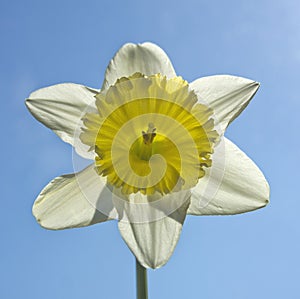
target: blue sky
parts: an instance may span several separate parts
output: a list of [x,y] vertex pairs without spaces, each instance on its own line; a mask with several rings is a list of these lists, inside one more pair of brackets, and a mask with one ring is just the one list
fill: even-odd
[[76,82],[97,88],[101,86],[106,65],[121,45],[127,42],[151,41],[157,43],[168,53],[178,74],[190,81],[205,75],[230,74],[251,78],[261,82],[261,88],[245,111],[228,129],[227,136],[243,149],[263,170],[271,186],[271,203],[267,208],[243,215],[220,217],[187,217],[182,235],[174,254],[165,267],[149,272],[149,298],[203,298],[207,299],[298,298],[300,269],[299,164],[299,129],[300,9],[299,0],[273,1],[269,0],[241,1],[160,1],[2,1],[0,3],[0,89],[2,138],[1,155],[2,159],[1,234],[0,256],[1,260],[0,298],[135,298],[134,258],[119,235],[115,221],[86,228],[55,232],[41,229],[31,214],[31,206],[39,191],[54,177],[73,171],[71,148],[33,118],[25,108],[24,99],[35,89],[62,82]]

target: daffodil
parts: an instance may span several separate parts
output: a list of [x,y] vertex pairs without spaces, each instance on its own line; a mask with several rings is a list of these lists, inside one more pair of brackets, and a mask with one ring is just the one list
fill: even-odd
[[125,44],[109,63],[101,90],[75,84],[66,83],[43,88],[32,93],[26,101],[26,105],[35,118],[51,129],[64,141],[71,144],[79,155],[92,160],[90,166],[73,174],[63,175],[52,180],[40,193],[33,206],[33,214],[42,227],[53,230],[82,227],[118,218],[119,231],[129,248],[143,267],[158,268],[168,261],[178,241],[186,215],[229,215],[247,212],[263,207],[269,202],[269,187],[263,174],[248,156],[224,136],[225,129],[243,110],[255,94],[260,85],[255,81],[235,76],[223,75],[204,77],[189,83],[176,74],[168,57],[162,49],[151,43]]

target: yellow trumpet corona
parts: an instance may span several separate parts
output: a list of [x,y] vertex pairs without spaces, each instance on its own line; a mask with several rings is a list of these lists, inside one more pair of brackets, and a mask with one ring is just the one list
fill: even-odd
[[128,194],[140,192],[146,195],[151,195],[157,192],[164,194],[193,187],[205,173],[205,167],[210,167],[212,162],[211,155],[219,134],[214,128],[213,111],[205,105],[198,103],[196,95],[190,90],[187,82],[180,77],[176,77],[169,79],[159,74],[147,76],[140,73],[136,73],[131,76],[121,78],[104,93],[96,94],[96,105],[99,113],[86,114],[84,118],[84,127],[80,139],[96,151],[95,163],[97,171],[100,175],[106,176],[109,184],[116,187],[121,188],[123,194]]

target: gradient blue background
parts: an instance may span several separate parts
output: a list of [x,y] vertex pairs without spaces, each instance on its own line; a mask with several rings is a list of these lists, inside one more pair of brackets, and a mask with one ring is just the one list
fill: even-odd
[[150,41],[157,43],[168,53],[178,74],[190,81],[205,75],[230,74],[252,78],[261,82],[261,88],[247,109],[228,129],[227,136],[242,148],[263,170],[271,186],[271,203],[267,208],[243,215],[219,217],[188,217],[184,225],[183,232],[174,254],[165,267],[149,272],[149,298],[203,298],[208,299],[299,298],[300,255],[299,148],[299,129],[300,7],[299,1],[258,1],[133,1],[0,1],[0,36],[1,166],[1,193],[0,298],[56,298],[135,298],[135,260],[120,236],[115,221],[86,228],[55,232],[41,229],[31,215],[31,207],[36,196],[46,183],[60,174],[73,172],[71,148],[32,117],[24,106],[24,99],[35,89],[62,82],[74,82],[100,88],[105,68],[115,52],[123,43]]

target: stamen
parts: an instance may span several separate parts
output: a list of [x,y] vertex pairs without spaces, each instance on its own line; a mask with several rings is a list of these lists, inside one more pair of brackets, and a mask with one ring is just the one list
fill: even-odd
[[149,123],[148,125],[148,129],[147,132],[143,131],[142,132],[143,137],[144,141],[144,143],[148,145],[152,143],[154,139],[154,138],[156,135],[155,130],[156,132],[156,128],[155,128],[153,123]]

